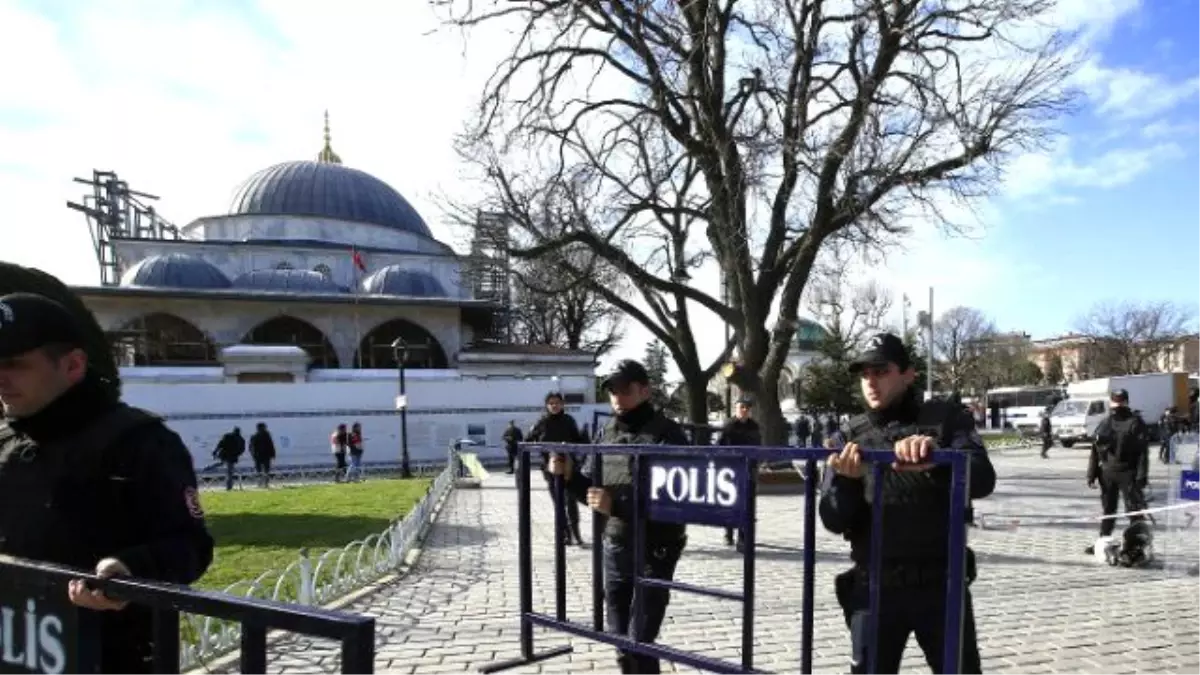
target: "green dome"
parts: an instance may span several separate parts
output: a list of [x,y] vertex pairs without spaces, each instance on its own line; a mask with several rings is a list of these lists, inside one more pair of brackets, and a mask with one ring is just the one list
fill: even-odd
[[829,337],[829,332],[817,322],[803,318],[797,319],[797,327],[795,339],[798,348],[802,351],[815,351],[823,341]]

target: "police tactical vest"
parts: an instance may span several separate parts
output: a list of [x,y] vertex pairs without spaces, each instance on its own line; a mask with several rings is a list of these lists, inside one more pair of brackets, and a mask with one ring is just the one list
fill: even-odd
[[1101,453],[1102,462],[1107,469],[1120,471],[1135,469],[1142,458],[1142,454],[1145,450],[1145,439],[1139,438],[1139,432],[1144,423],[1138,414],[1134,413],[1124,418],[1119,418],[1111,414],[1104,423],[1107,427],[1097,440]]
[[[924,472],[896,472],[888,466],[883,471],[883,486],[884,530],[881,537],[884,559],[939,560],[947,556],[950,472],[947,467],[934,467]],[[865,449],[879,450],[892,448],[897,440],[913,435],[929,435],[939,439],[938,446],[944,448],[951,441],[952,425],[958,416],[958,410],[946,402],[935,400],[921,404],[914,419],[895,421],[879,427],[865,414],[857,416],[849,422],[849,439]],[[867,510],[862,521],[845,534],[852,544],[852,559],[864,564],[869,558],[871,515]],[[863,479],[863,490],[867,505],[874,505],[874,473],[868,464]]]
[[[600,443],[606,445],[651,445],[660,444],[671,423],[661,412],[657,413],[637,431],[618,428],[617,418],[611,418],[604,430]],[[606,487],[621,487],[633,485],[632,458],[628,455],[606,453],[601,455],[602,467],[602,485]],[[647,522],[647,540],[661,540],[681,537],[684,530],[683,525]],[[627,523],[617,518],[610,517],[606,525],[606,534],[613,538],[623,538],[626,534]]]
[[110,541],[124,539],[137,526],[127,518],[133,505],[136,471],[131,453],[121,452],[120,439],[135,429],[160,422],[160,418],[139,409],[120,404],[92,421],[78,432],[43,445],[19,435],[6,424],[0,423],[0,553],[82,567],[92,567],[101,557],[114,551]]

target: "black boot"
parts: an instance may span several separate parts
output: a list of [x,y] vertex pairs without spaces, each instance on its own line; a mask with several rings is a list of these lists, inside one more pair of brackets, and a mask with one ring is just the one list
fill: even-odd
[[573,541],[574,544],[581,547],[585,546],[581,536],[579,523],[571,523],[568,538],[567,539],[569,543]]

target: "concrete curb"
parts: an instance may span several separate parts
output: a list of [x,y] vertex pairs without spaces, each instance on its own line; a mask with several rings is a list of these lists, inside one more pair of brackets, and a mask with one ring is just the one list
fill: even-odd
[[[408,552],[399,568],[362,587],[319,606],[321,609],[340,610],[358,601],[381,591],[386,587],[399,581],[411,572],[423,553],[423,544],[432,528],[436,523],[445,504],[457,489],[457,485],[452,485],[433,507],[430,518],[416,537],[414,545]],[[240,650],[234,649],[207,662],[201,660],[198,665],[190,670],[184,671],[185,675],[205,675],[218,671],[235,671],[240,657]],[[268,631],[267,642],[268,653],[274,644],[291,633],[280,630]]]

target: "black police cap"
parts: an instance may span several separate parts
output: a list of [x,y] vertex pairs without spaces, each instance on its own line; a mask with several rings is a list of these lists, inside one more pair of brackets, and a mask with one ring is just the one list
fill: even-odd
[[625,359],[618,362],[612,371],[602,379],[601,388],[608,389],[613,385],[633,383],[650,384],[649,374],[640,362],[629,359]]
[[1126,389],[1117,389],[1110,392],[1110,400],[1128,403],[1129,399],[1129,395]]
[[30,293],[13,293],[0,297],[0,358],[12,358],[39,348],[55,344],[86,349],[87,339],[85,331],[72,313],[59,303],[42,295]]
[[902,340],[894,334],[888,333],[879,333],[871,338],[869,346],[850,363],[850,369],[851,373],[857,373],[869,366],[885,366],[889,364],[896,364],[901,370],[905,370],[911,365],[908,351]]

